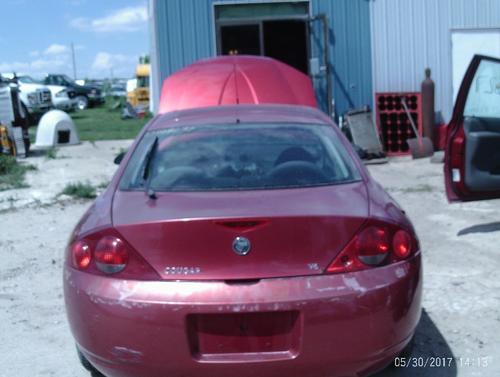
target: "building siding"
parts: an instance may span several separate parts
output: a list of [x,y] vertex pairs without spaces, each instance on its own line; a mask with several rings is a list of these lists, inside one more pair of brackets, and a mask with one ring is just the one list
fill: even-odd
[[[336,115],[340,115],[350,108],[372,104],[372,77],[370,39],[370,22],[369,3],[365,0],[310,0],[311,16],[321,13],[326,13],[329,20],[330,36],[330,58]],[[221,1],[214,0],[150,0],[149,10],[153,12],[153,26],[151,32],[156,34],[152,40],[152,107],[156,110],[161,84],[166,77],[194,61],[216,55],[215,36],[213,13],[213,4]],[[318,100],[322,105],[324,111],[326,108],[326,95],[324,83],[315,80]],[[311,37],[311,47],[316,56],[320,54],[320,47]],[[224,3],[242,3],[271,2],[269,1],[242,1],[224,1]]]
[[435,97],[438,121],[446,122],[450,119],[453,107],[452,67],[451,48],[451,31],[455,29],[496,28],[500,27],[500,0],[370,0],[373,90],[377,92],[392,91],[419,91],[426,67],[431,68],[436,90]]

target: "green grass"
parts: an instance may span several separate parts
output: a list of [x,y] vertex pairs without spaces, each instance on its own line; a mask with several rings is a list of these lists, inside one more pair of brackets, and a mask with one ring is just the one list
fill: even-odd
[[62,194],[74,197],[74,198],[89,199],[93,199],[97,196],[96,192],[96,188],[89,183],[75,182],[77,183],[71,183],[65,186],[65,187],[61,193]]
[[0,155],[0,191],[11,189],[24,188],[29,187],[25,182],[25,172],[35,170],[38,169],[35,166],[27,164],[19,164],[13,156],[4,155]]
[[[76,125],[80,140],[85,141],[111,140],[126,139],[134,139],[145,124],[151,119],[151,114],[142,119],[129,119],[125,120],[121,119],[122,107],[113,111],[112,107],[117,101],[124,102],[119,100],[108,97],[105,104],[99,107],[92,108],[81,111],[77,111],[69,113]],[[30,140],[33,145],[35,143],[36,127],[31,127],[29,131]]]
[[129,119],[125,120],[121,119],[121,108],[114,110],[110,109],[116,100],[111,99],[107,99],[106,104],[100,107],[92,108],[82,111],[78,111],[70,114],[76,125],[80,140],[94,141],[101,140],[134,139],[143,127],[151,117],[150,115],[142,119]]
[[402,192],[407,193],[414,193],[431,192],[434,190],[433,187],[427,184],[420,184],[413,187],[405,188],[401,190]]
[[57,157],[58,149],[54,147],[53,147],[49,149],[48,149],[46,153],[46,158],[49,159],[56,159]]

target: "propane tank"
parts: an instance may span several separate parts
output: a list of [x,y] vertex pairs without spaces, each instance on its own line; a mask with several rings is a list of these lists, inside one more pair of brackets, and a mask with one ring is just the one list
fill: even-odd
[[425,78],[421,84],[422,110],[423,136],[430,138],[434,143],[435,113],[435,104],[434,100],[435,90],[435,86],[433,81],[431,78],[431,72],[430,68],[425,68]]

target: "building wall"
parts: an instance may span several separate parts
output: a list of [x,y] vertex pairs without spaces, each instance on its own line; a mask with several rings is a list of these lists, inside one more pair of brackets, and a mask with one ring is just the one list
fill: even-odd
[[[310,0],[311,16],[325,12],[329,18],[330,38],[330,57],[336,114],[340,115],[349,108],[372,104],[372,93],[369,3],[365,0]],[[152,33],[156,34],[151,39],[152,73],[152,90],[153,110],[157,107],[161,84],[166,77],[181,68],[199,59],[216,55],[213,4],[221,1],[213,0],[150,0],[149,8],[152,13]],[[326,96],[323,83],[317,85],[318,101],[324,105]],[[271,2],[258,0],[236,0],[231,3],[250,2]],[[320,47],[313,39],[311,43],[313,50]]]
[[370,0],[372,50],[373,86],[374,92],[393,91],[419,91],[426,67],[431,68],[436,90],[436,110],[439,114],[437,119],[448,123],[451,116],[453,105],[451,42],[451,33],[453,29],[496,28],[500,27],[500,0]]

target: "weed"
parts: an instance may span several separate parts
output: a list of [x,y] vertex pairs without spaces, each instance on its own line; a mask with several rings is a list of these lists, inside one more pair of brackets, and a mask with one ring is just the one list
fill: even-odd
[[89,199],[93,199],[97,196],[96,192],[96,188],[88,182],[82,183],[84,182],[77,182],[75,183],[71,183],[66,186],[61,193],[62,194],[74,197],[74,198]]
[[433,187],[427,184],[420,184],[413,187],[412,187],[401,189],[402,192],[407,193],[414,193],[431,192],[434,190]]
[[0,191],[11,189],[22,188],[30,187],[24,181],[26,172],[29,171],[38,170],[35,166],[28,164],[22,164],[18,163],[15,157],[7,155],[0,155]]
[[57,157],[58,149],[54,147],[53,147],[49,149],[48,149],[46,153],[46,158],[49,159],[56,159]]

